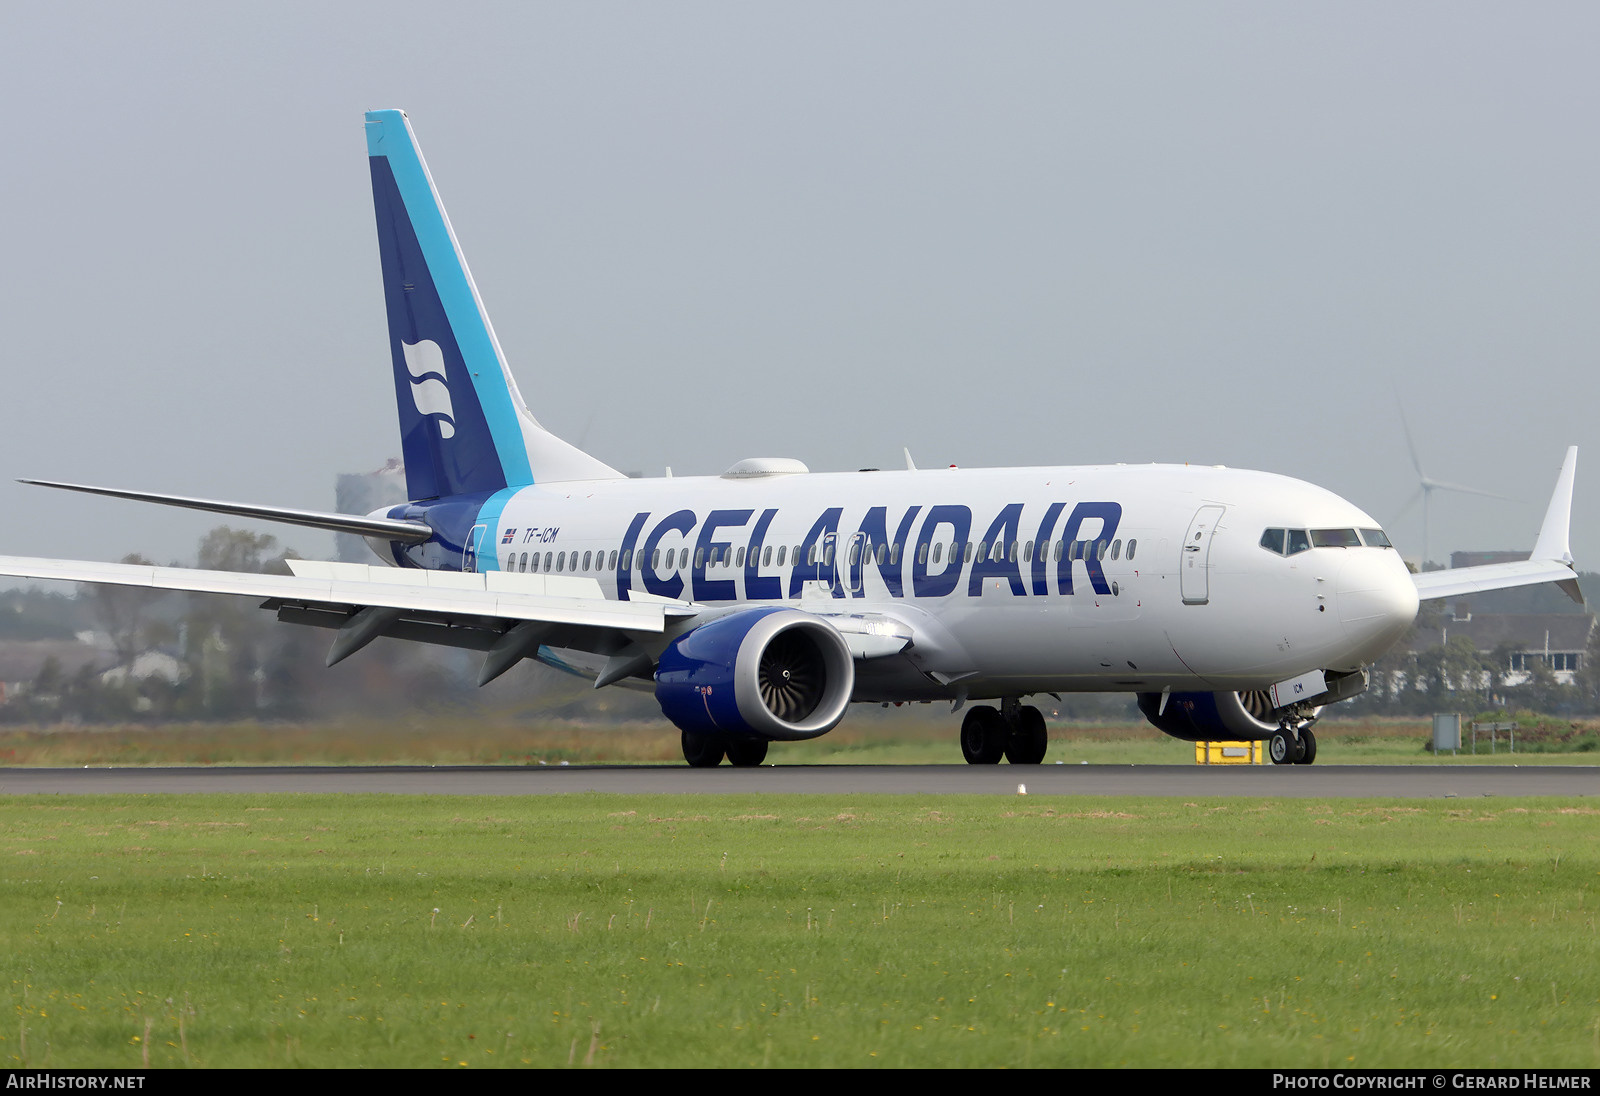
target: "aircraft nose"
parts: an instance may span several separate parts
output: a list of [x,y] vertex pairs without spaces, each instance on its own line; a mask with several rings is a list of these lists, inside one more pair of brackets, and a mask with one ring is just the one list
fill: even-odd
[[1351,657],[1363,664],[1373,662],[1403,637],[1414,622],[1419,603],[1416,587],[1398,554],[1391,550],[1351,549],[1339,573],[1336,590],[1339,617],[1347,637],[1354,645]]

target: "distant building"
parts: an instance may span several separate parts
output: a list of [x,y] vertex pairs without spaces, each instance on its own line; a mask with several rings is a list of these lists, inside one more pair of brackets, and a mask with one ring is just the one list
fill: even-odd
[[[390,458],[383,467],[373,472],[361,474],[339,474],[336,481],[336,511],[349,514],[365,515],[379,509],[408,502],[403,462],[396,458]],[[336,534],[336,556],[340,562],[375,563],[376,556],[361,537],[350,534]]]
[[160,650],[149,650],[138,655],[130,662],[117,665],[100,674],[100,680],[103,684],[120,686],[131,679],[137,681],[157,680],[170,684],[176,684],[189,676],[189,667],[173,653]]
[[1504,614],[1469,614],[1460,619],[1446,619],[1437,628],[1417,629],[1408,645],[1408,653],[1416,654],[1444,646],[1451,640],[1463,637],[1469,639],[1480,656],[1489,657],[1497,651],[1508,652],[1506,665],[1500,668],[1506,675],[1506,684],[1513,687],[1525,683],[1534,664],[1540,661],[1553,671],[1558,682],[1570,685],[1585,663],[1590,641],[1596,625],[1596,617],[1585,613],[1508,613]]

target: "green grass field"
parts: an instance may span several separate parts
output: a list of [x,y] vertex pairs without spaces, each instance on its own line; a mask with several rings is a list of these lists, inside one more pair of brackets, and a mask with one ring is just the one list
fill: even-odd
[[514,798],[290,797],[36,797],[0,801],[0,946],[6,955],[10,1022],[0,1030],[0,1059],[17,1066],[1072,1066],[1600,1066],[1600,939],[1596,930],[1600,805],[1554,800],[1320,801],[938,797],[583,796]]

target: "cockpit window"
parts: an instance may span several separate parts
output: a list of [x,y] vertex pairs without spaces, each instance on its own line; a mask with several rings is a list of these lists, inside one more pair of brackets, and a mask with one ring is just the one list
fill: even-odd
[[1379,529],[1293,529],[1269,528],[1264,531],[1259,542],[1261,547],[1276,554],[1292,556],[1315,547],[1330,547],[1347,548],[1363,546],[1392,547],[1386,535]]
[[1310,531],[1312,547],[1337,547],[1344,548],[1361,546],[1361,541],[1355,529],[1315,529]]

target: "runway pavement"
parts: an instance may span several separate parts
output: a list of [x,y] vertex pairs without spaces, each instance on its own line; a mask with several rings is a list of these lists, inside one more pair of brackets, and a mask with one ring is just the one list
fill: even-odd
[[1502,796],[1592,796],[1600,794],[1600,768],[1567,766],[1068,766],[775,766],[747,769],[694,770],[681,765],[652,766],[228,767],[99,767],[78,769],[0,768],[0,795],[262,793],[477,795],[539,795],[599,792],[628,795],[673,793],[846,794],[856,793],[1017,795],[1020,783],[1029,795],[1098,795],[1433,798]]

